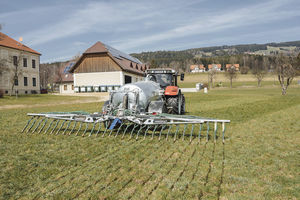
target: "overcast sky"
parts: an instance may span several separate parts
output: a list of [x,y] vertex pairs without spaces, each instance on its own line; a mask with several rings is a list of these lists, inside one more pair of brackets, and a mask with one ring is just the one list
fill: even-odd
[[83,52],[98,40],[127,53],[136,53],[144,51],[167,50],[178,50],[208,46],[289,41],[300,40],[300,0],[253,0],[249,1],[233,0],[220,1],[206,0],[160,0],[156,1],[148,0],[134,0],[130,1],[118,0],[89,1],[67,0],[36,1],[32,0],[0,0],[0,24],[2,24],[2,32],[16,39],[23,36],[23,43],[42,53],[41,62],[50,62],[69,59],[75,55]]

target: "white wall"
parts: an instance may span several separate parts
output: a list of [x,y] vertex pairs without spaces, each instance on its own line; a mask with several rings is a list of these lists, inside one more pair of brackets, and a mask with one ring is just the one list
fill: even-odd
[[109,85],[124,85],[125,79],[125,75],[133,77],[132,78],[132,82],[135,82],[143,80],[143,76],[141,76],[121,71],[116,71],[118,72],[106,72],[86,73],[74,73],[74,86],[90,86]]
[[74,86],[89,86],[108,85],[122,85],[121,80],[121,71],[116,71],[118,72],[105,72],[87,73],[74,73]]
[[[74,90],[72,89],[73,83],[63,83],[59,85],[59,92],[62,94],[67,94],[74,93]],[[67,90],[65,90],[65,86],[67,86]]]

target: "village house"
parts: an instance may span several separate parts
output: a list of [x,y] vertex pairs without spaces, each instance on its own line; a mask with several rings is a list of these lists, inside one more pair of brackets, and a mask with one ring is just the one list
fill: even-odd
[[228,70],[228,69],[233,67],[237,70],[235,71],[239,71],[239,64],[226,64],[226,70]]
[[112,47],[101,42],[97,42],[89,48],[84,52],[76,63],[71,67],[70,72],[74,74],[74,82],[75,92],[81,92],[103,90],[111,89],[119,87],[125,84],[139,81],[143,80],[145,70],[148,69],[148,66],[137,59]]
[[201,65],[190,65],[190,72],[192,73],[205,72],[205,68],[203,64],[199,64]]
[[76,63],[73,61],[69,61],[66,65],[60,68],[59,67],[59,71],[57,74],[56,80],[56,84],[57,84],[59,89],[59,93],[66,94],[74,93],[74,81],[73,74],[68,71],[72,68],[71,67]]
[[214,70],[218,71],[222,71],[222,69],[221,64],[210,64],[209,63],[208,68],[209,71],[214,69]]
[[40,93],[40,82],[39,75],[40,53],[32,49],[4,34],[0,32],[0,90],[3,90],[6,95],[10,93],[15,94],[31,94]]

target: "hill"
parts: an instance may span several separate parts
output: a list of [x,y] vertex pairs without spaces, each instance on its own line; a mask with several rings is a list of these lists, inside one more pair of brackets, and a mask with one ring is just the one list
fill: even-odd
[[205,58],[222,57],[228,57],[234,55],[248,54],[253,55],[276,55],[280,53],[287,55],[297,55],[300,51],[300,41],[292,41],[288,42],[273,43],[259,44],[248,44],[234,45],[228,46],[228,45],[208,47],[196,48],[179,51],[160,51],[148,52],[136,53],[130,54],[144,62],[150,63],[154,61],[156,62],[152,64],[160,65],[158,66],[165,65],[170,65],[171,62],[180,62],[183,66],[187,63],[195,62],[195,59]]

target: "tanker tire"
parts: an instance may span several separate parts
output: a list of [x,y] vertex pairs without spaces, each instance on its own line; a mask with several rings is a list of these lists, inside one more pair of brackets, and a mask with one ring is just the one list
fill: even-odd
[[179,114],[178,105],[178,97],[169,97],[167,100],[167,106],[168,114]]

